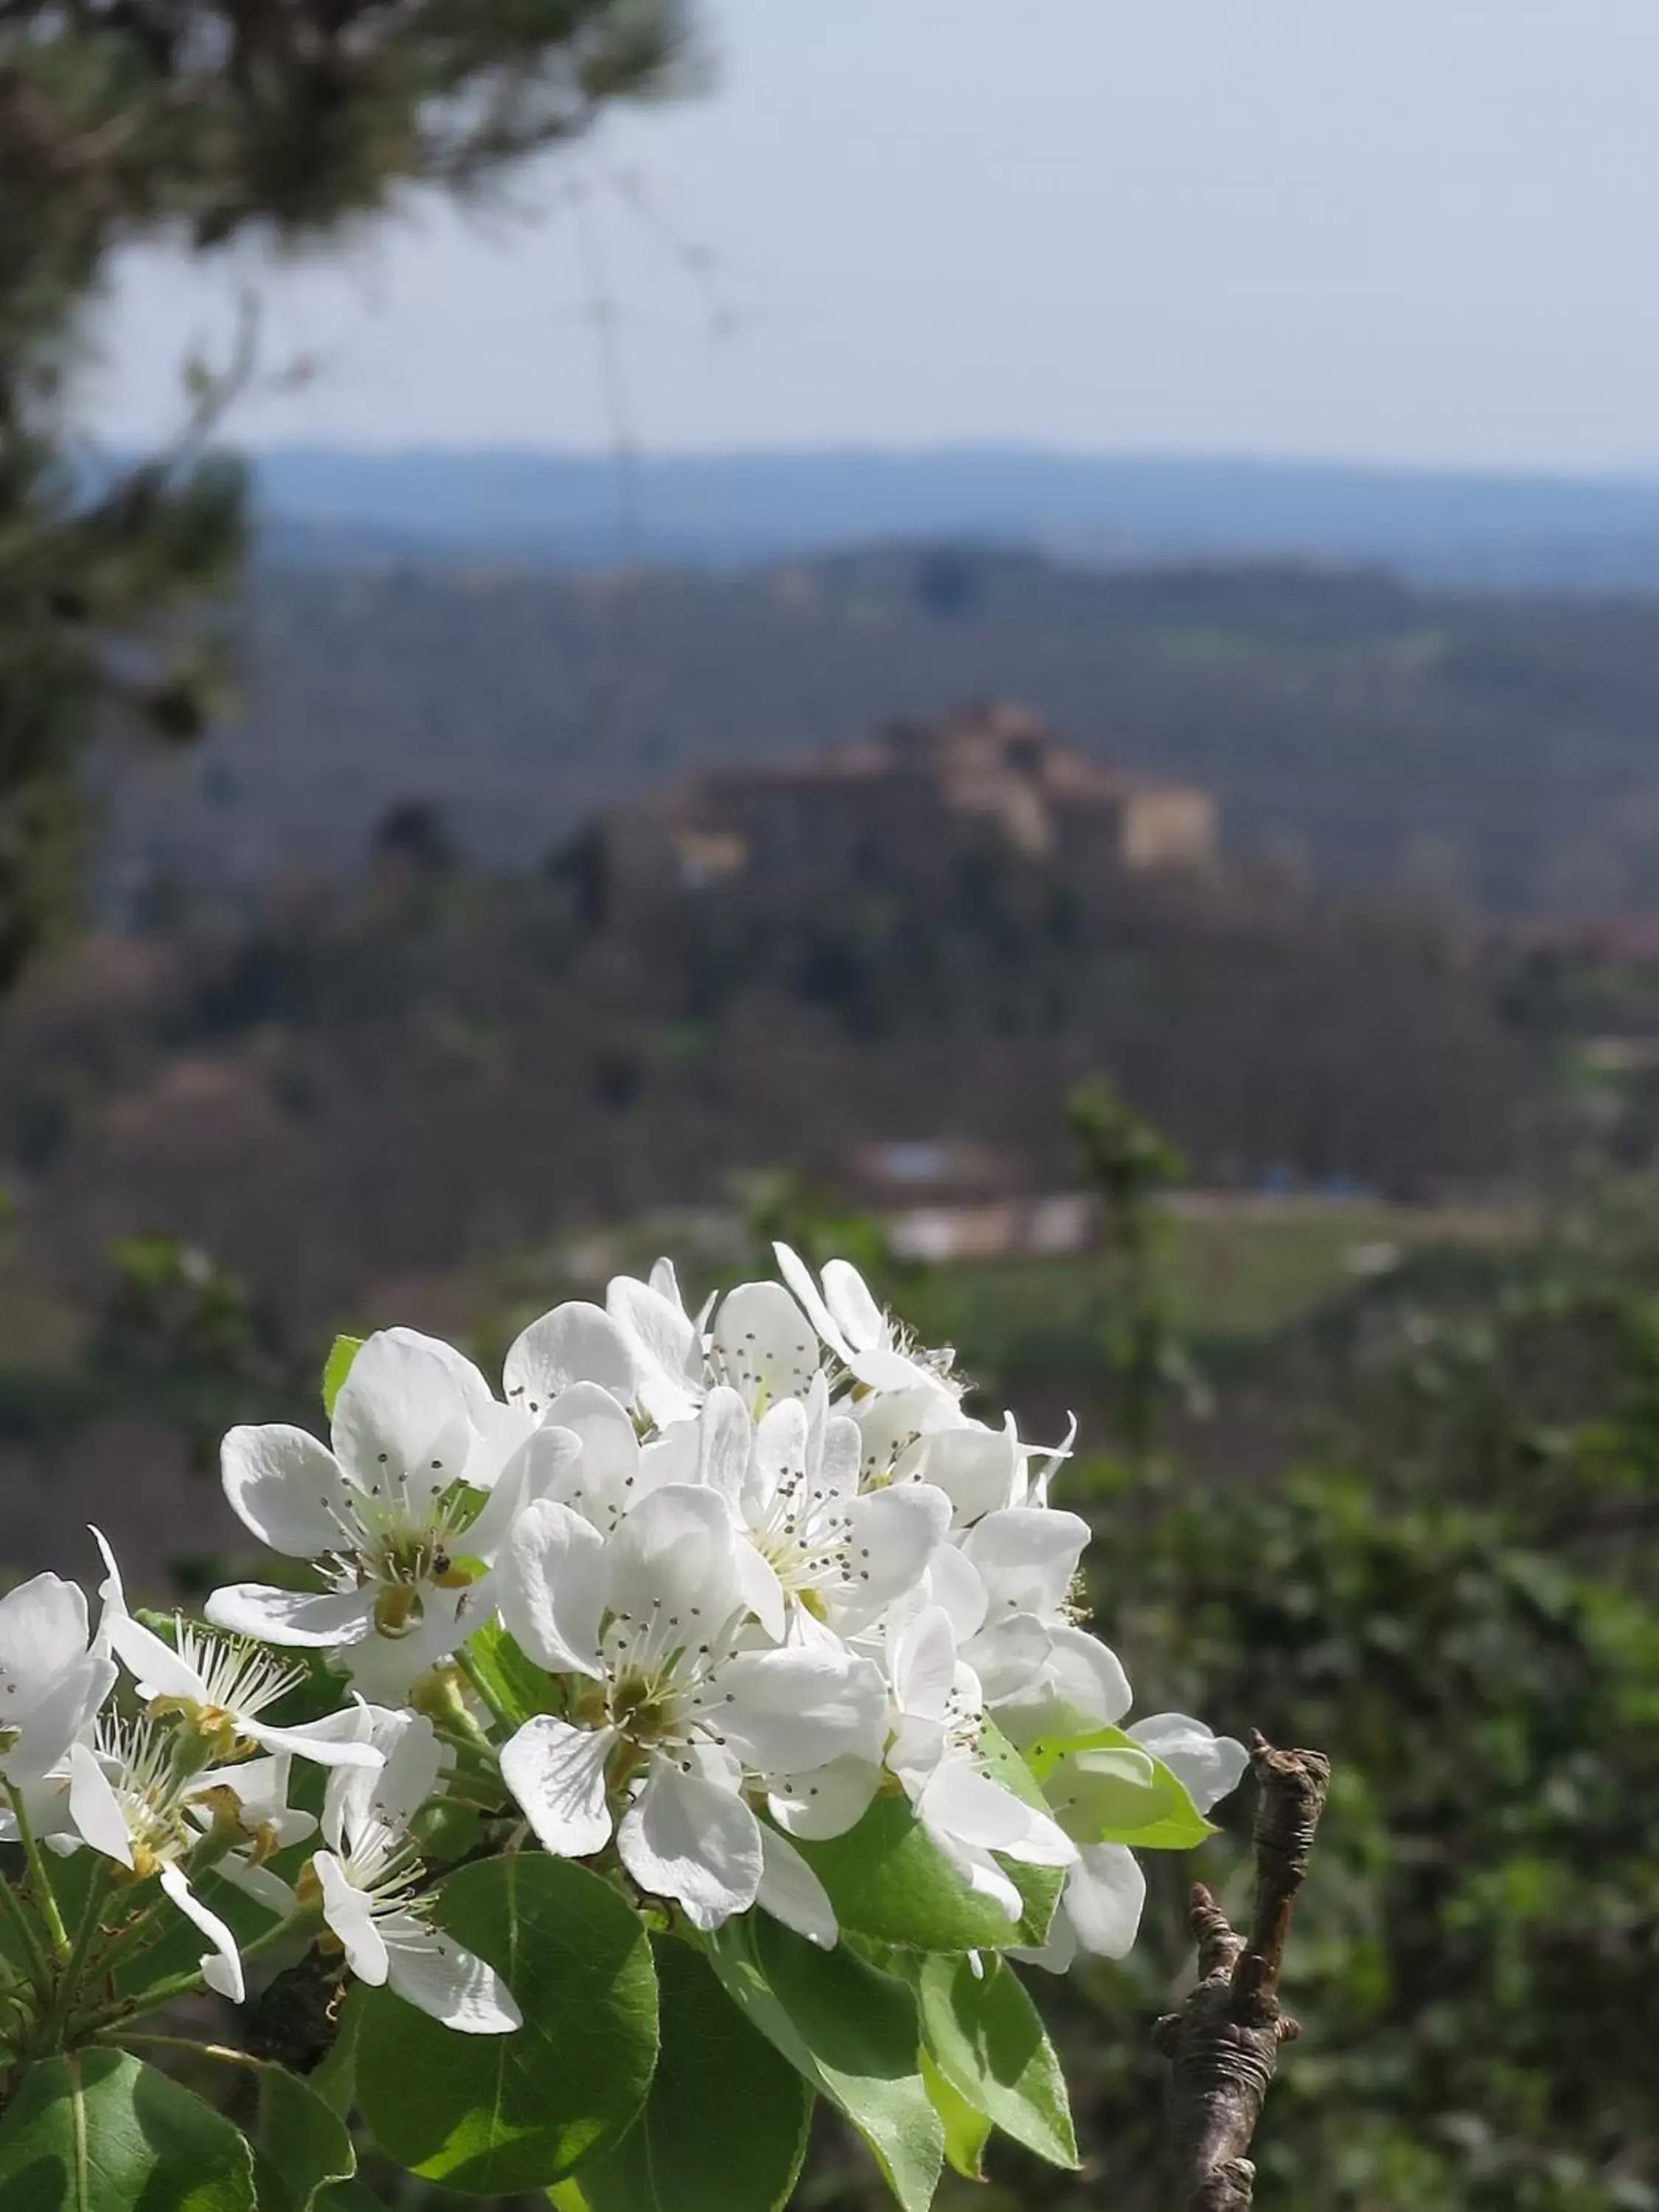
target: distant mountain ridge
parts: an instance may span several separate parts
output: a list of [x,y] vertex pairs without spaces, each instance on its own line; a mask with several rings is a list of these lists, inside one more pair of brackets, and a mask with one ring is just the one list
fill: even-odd
[[991,446],[886,452],[865,448],[646,456],[632,461],[625,493],[612,458],[509,447],[357,451],[292,446],[255,456],[257,495],[268,556],[300,565],[352,566],[379,560],[497,559],[535,568],[599,568],[637,563],[733,569],[855,545],[940,538],[1037,548],[1057,558],[1117,566],[1163,560],[1287,558],[1379,565],[1419,579],[1494,588],[1547,588],[1588,592],[1659,592],[1659,480],[1488,475],[1275,460],[1091,455]]

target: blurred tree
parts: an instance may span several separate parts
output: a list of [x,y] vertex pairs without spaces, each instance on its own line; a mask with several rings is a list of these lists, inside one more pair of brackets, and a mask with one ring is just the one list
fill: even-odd
[[1185,1156],[1101,1079],[1092,1079],[1074,1090],[1067,1102],[1067,1118],[1085,1179],[1101,1199],[1109,1306],[1105,1345],[1114,1425],[1130,1462],[1141,1466],[1152,1459],[1171,1397],[1197,1398],[1202,1387],[1178,1338],[1166,1267],[1171,1224],[1159,1200],[1188,1173]]
[[748,1194],[748,1229],[754,1243],[757,1265],[763,1273],[772,1272],[774,1243],[788,1243],[816,1270],[835,1257],[851,1261],[883,1297],[896,1299],[901,1286],[913,1282],[920,1270],[896,1261],[882,1222],[871,1213],[848,1206],[817,1188],[798,1170],[787,1169],[755,1177]]
[[234,578],[246,543],[246,480],[234,463],[206,449],[224,407],[252,370],[252,315],[226,368],[190,368],[190,416],[169,450],[122,468],[76,449],[67,399],[93,306],[118,250],[162,240],[204,254],[254,234],[281,244],[308,242],[384,211],[412,184],[477,194],[511,164],[579,133],[608,100],[666,89],[686,40],[682,0],[0,0],[0,987],[69,909],[86,823],[77,757],[100,708],[112,702],[163,741],[184,742],[199,732],[211,706],[216,633],[196,609]]

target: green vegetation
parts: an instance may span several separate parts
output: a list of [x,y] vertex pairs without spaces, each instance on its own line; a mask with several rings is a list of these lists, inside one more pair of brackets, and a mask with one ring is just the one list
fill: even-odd
[[[1066,1479],[1071,1500],[1092,1500],[1096,1620],[1154,1700],[1328,1750],[1336,1780],[1297,1928],[1286,1996],[1304,2032],[1283,2067],[1255,2146],[1261,2202],[1306,2212],[1647,2212],[1659,2199],[1653,1823],[1659,1812],[1659,1632],[1653,1619],[1659,1516],[1654,1443],[1659,1395],[1659,1187],[1644,1179],[1569,1212],[1546,1234],[1419,1251],[1388,1279],[1360,1285],[1301,1328],[1303,1408],[1323,1430],[1322,1455],[1263,1485],[1227,1475],[1141,1486],[1110,1461],[1086,1460]],[[1098,1965],[1039,1992],[1073,2083],[1083,2172],[1059,2178],[1006,2152],[993,2161],[1000,2194],[960,2191],[951,2212],[1160,2211],[1159,2075],[1146,2031],[1188,1964],[1183,1886],[1200,1877],[1235,1902],[1248,1865],[1243,1803],[1224,1809],[1226,1834],[1156,1875],[1141,1944],[1123,1966]],[[853,2155],[838,2144],[839,2172],[801,2204],[847,2212],[868,2204]]]
[[439,810],[473,866],[533,868],[604,806],[635,800],[696,769],[784,758],[855,736],[896,714],[936,714],[976,696],[1018,698],[1088,749],[1129,769],[1195,780],[1216,792],[1230,853],[1340,890],[1404,897],[1467,919],[1484,911],[1590,915],[1650,908],[1659,884],[1659,663],[1650,601],[1492,596],[1407,587],[1383,575],[1261,566],[1093,571],[1015,551],[877,550],[737,575],[651,573],[617,583],[489,565],[368,563],[344,574],[268,562],[255,574],[247,609],[248,704],[166,789],[129,777],[117,805],[121,864],[173,895],[181,879],[217,899],[246,899],[246,872],[355,873],[387,811],[416,794]]

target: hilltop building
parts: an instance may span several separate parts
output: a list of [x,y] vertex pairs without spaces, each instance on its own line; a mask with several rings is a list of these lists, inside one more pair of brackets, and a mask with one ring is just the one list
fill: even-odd
[[876,735],[797,762],[706,771],[655,805],[620,810],[599,824],[599,855],[612,889],[673,882],[699,889],[738,877],[774,882],[823,876],[874,878],[922,874],[987,839],[1011,852],[1079,870],[1139,872],[1201,867],[1214,859],[1218,825],[1213,796],[1200,787],[1133,775],[1090,758],[1019,706],[994,704],[963,708],[933,722],[896,721]]

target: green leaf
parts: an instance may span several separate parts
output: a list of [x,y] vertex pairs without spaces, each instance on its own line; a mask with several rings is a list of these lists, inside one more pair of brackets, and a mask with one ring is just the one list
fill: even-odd
[[945,2081],[962,2099],[1002,2131],[1053,2164],[1074,2170],[1079,2163],[1063,2073],[1035,2008],[1013,1971],[1000,1959],[984,1960],[982,1974],[976,1976],[970,1960],[928,1958],[914,1968],[926,2045]]
[[1046,1786],[1048,1796],[1067,1833],[1080,1844],[1121,1843],[1139,1849],[1189,1850],[1215,1832],[1175,1773],[1120,1729],[1102,1727],[1083,1733],[1040,1740],[1025,1753],[1030,1770]]
[[386,2212],[386,2207],[363,2185],[356,2179],[333,2185],[321,2191],[314,2201],[314,2212]]
[[0,2203],[7,2212],[254,2212],[253,2166],[249,2145],[231,2124],[194,2094],[125,2051],[90,2048],[41,2061],[24,2071],[0,2128]]
[[[878,1796],[853,1829],[829,1840],[793,1839],[826,1888],[842,1927],[890,1947],[949,1954],[1043,1944],[1064,1881],[1064,1870],[1001,1861],[1025,1903],[1022,1918],[1012,1923],[995,1902],[975,1893],[929,1838],[903,1796]],[[988,1724],[981,1746],[987,1769],[1002,1786],[1040,1810],[1048,1810],[1041,1790],[1012,1747]]]
[[991,2122],[955,2091],[924,2047],[921,2056],[921,2069],[928,2095],[945,2127],[945,2157],[954,2171],[972,2181],[983,2181],[983,2153],[992,2131]]
[[504,1976],[525,2016],[518,2031],[500,2036],[460,2035],[411,2008],[384,1987],[367,1995],[356,2068],[361,2110],[381,2147],[411,2171],[453,2188],[486,2196],[544,2188],[620,2139],[642,2106],[656,2059],[658,2035],[655,1982],[648,1941],[636,1915],[612,1887],[589,1870],[537,1851],[458,1868],[439,1891],[441,1924]]
[[556,2212],[592,2212],[589,2202],[578,2182],[573,2179],[553,2185],[547,2193]]
[[562,1711],[553,1688],[552,1677],[524,1654],[513,1638],[495,1621],[485,1623],[468,1640],[465,1650],[501,1710],[519,1726],[536,1714]]
[[259,2212],[313,2212],[318,2193],[326,2185],[347,2181],[356,2174],[356,2155],[343,2121],[310,2086],[277,2065],[268,2063],[259,2069],[258,2111],[252,2137]]
[[846,1942],[825,1953],[758,1912],[729,1922],[708,1940],[708,1955],[726,1989],[750,2021],[812,2087],[836,2104],[868,2143],[904,2212],[927,2212],[944,2160],[944,2127],[927,2095],[919,2065],[919,2035],[914,1994],[903,1982],[859,1958]]
[[332,2045],[307,2078],[307,2087],[343,2121],[348,2121],[356,2099],[356,2051],[367,1991],[362,1984],[352,1982],[338,2007],[337,2032]]
[[323,1370],[321,1393],[325,1413],[331,1419],[337,1395],[349,1371],[357,1352],[365,1339],[356,1336],[339,1334],[335,1337]]
[[578,2180],[590,2212],[780,2212],[792,2194],[805,2154],[812,2098],[809,2087],[734,2005],[704,1957],[684,1942],[661,1936],[653,1944],[659,1992],[661,2048],[651,2088],[639,2118],[616,2148],[582,2166]]

